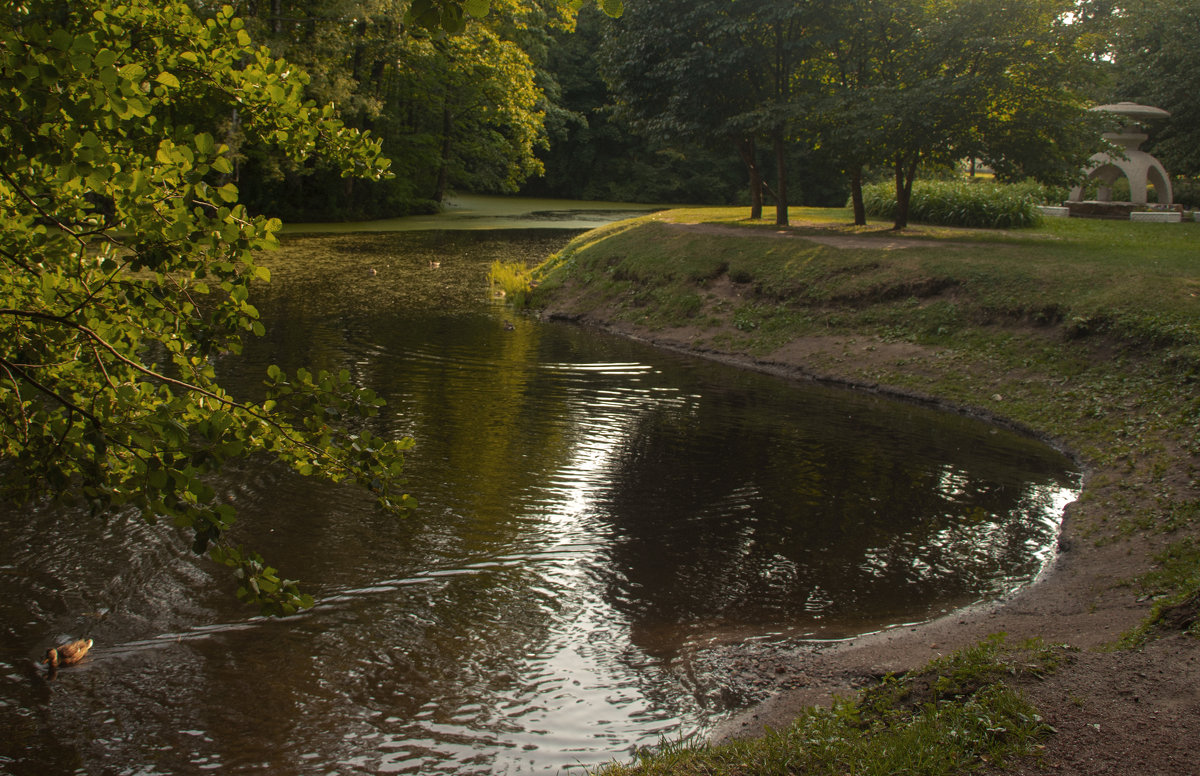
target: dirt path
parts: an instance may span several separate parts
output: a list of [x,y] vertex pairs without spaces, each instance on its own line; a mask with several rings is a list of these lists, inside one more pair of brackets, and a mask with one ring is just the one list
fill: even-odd
[[[1135,534],[1119,541],[1097,542],[1089,527],[1104,523],[1104,514],[1119,497],[1127,510],[1154,507],[1151,492],[1125,493],[1122,471],[1087,470],[1083,498],[1068,508],[1057,557],[1036,584],[992,605],[956,612],[919,626],[896,628],[820,649],[805,647],[765,649],[742,644],[720,648],[696,666],[728,701],[757,702],[714,732],[715,740],[753,736],[769,728],[785,728],[800,710],[874,682],[883,674],[917,668],[938,656],[1003,631],[1010,639],[1041,638],[1047,643],[1068,645],[1072,656],[1060,670],[1025,688],[1044,718],[1056,730],[1038,756],[991,772],[1013,774],[1200,774],[1200,760],[1193,748],[1200,735],[1200,647],[1196,639],[1171,634],[1133,652],[1110,649],[1115,640],[1145,619],[1151,604],[1124,582],[1151,568],[1153,558],[1172,537]],[[845,382],[836,375],[812,375],[806,368],[823,357],[853,352],[856,364],[866,360],[918,370],[936,354],[920,347],[830,336],[795,340],[762,361],[741,354],[697,349],[700,332],[684,330],[650,334],[626,325],[616,325],[600,310],[582,321],[662,347],[691,352],[754,369],[805,379]]]
[[[914,247],[933,248],[959,246],[963,244],[942,240],[935,240],[909,235],[898,234],[889,229],[877,229],[865,233],[835,234],[816,234],[805,231],[803,222],[774,229],[759,228],[748,236],[759,239],[803,239],[833,248],[885,250],[889,251]],[[744,239],[748,237],[746,228],[707,223],[666,222],[667,228],[683,230],[693,234],[732,235]]]

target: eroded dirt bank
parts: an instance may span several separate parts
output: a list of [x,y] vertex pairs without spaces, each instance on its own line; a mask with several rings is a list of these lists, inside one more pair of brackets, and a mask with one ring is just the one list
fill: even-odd
[[[1125,466],[1097,467],[1092,461],[1080,460],[1085,476],[1083,497],[1067,509],[1058,555],[1037,583],[991,605],[953,612],[929,623],[893,629],[822,647],[766,648],[731,644],[711,652],[694,670],[707,674],[711,692],[729,700],[753,703],[714,732],[715,740],[753,736],[768,728],[784,728],[802,709],[870,684],[884,674],[917,668],[938,656],[1003,631],[1011,639],[1040,638],[1049,643],[1069,645],[1069,658],[1056,672],[1022,686],[1054,731],[1038,756],[1007,765],[996,773],[1129,774],[1200,774],[1200,759],[1194,756],[1194,742],[1200,734],[1200,652],[1195,639],[1167,630],[1138,650],[1113,650],[1114,642],[1145,619],[1151,604],[1129,581],[1154,566],[1154,558],[1173,538],[1168,533],[1135,531],[1113,538],[1097,529],[1115,519],[1113,503],[1129,513],[1153,509],[1156,495]],[[650,332],[616,320],[602,308],[578,315],[567,289],[543,315],[601,328],[643,341],[797,379],[841,383],[951,407],[934,396],[919,396],[889,389],[888,385],[859,379],[865,362],[883,370],[943,370],[936,352],[915,345],[844,336],[810,337],[790,342],[762,359],[710,347],[712,331],[681,329]],[[1003,406],[960,406],[953,409],[1004,421]],[[1177,477],[1187,478],[1191,466],[1182,466]],[[1184,613],[1176,625],[1188,622],[1192,614]],[[1047,439],[1066,448],[1069,442]]]

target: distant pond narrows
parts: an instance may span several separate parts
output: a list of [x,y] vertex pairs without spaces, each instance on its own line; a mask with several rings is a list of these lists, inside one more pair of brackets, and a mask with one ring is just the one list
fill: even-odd
[[[44,512],[0,519],[0,730],[0,770],[18,773],[557,773],[627,755],[633,749],[702,730],[730,709],[714,680],[690,669],[711,645],[839,638],[906,622],[1004,593],[1033,579],[1051,553],[1063,508],[1076,494],[1080,481],[1067,458],[1031,440],[966,418],[860,393],[803,385],[658,351],[572,326],[538,322],[489,301],[484,277],[493,258],[536,259],[559,249],[571,232],[511,230],[288,237],[284,253],[270,258],[275,281],[256,295],[269,335],[248,344],[246,358],[220,365],[226,383],[245,393],[256,391],[267,363],[347,370],[389,401],[371,430],[418,439],[406,470],[420,509],[402,521],[374,511],[369,494],[292,475],[275,465],[245,465],[219,485],[242,515],[237,535],[320,599],[316,609],[280,622],[256,618],[233,599],[230,580],[169,531]],[[46,683],[31,666],[40,649],[67,633],[96,639],[94,658]]]

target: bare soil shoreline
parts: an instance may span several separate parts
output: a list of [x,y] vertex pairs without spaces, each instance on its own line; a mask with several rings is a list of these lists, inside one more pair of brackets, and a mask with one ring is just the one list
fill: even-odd
[[[709,669],[716,691],[753,699],[768,696],[722,724],[713,734],[714,740],[749,737],[786,726],[803,709],[870,684],[883,675],[919,668],[934,658],[1002,632],[1012,640],[1034,638],[1068,647],[1071,657],[1057,671],[1041,679],[1021,679],[1023,689],[1055,731],[1037,756],[989,772],[1012,774],[1200,774],[1194,743],[1200,735],[1200,644],[1178,632],[1162,634],[1137,650],[1114,649],[1114,642],[1145,619],[1152,605],[1128,581],[1152,568],[1155,557],[1171,540],[1170,534],[1135,532],[1116,540],[1098,540],[1096,526],[1104,523],[1118,490],[1127,510],[1153,506],[1153,494],[1135,485],[1126,493],[1126,471],[1098,469],[1089,461],[1079,461],[1085,473],[1083,496],[1066,510],[1057,556],[1037,582],[1001,601],[954,612],[924,624],[895,628],[818,648],[718,651]],[[712,335],[686,329],[651,332],[623,323],[599,309],[580,316],[572,309],[568,293],[542,315],[595,326],[660,347],[689,352],[752,369],[875,391],[979,416],[1013,427],[998,410],[953,405],[932,396],[922,396],[856,380],[850,371],[811,371],[811,363],[831,364],[830,355],[854,350],[857,365],[870,358],[892,369],[933,369],[933,355],[917,346],[834,336],[797,339],[763,359],[697,344]],[[1066,442],[1042,438],[1068,453]]]

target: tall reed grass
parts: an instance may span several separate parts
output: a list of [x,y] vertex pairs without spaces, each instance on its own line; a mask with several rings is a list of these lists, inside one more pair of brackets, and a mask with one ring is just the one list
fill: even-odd
[[[1042,218],[1036,206],[1047,203],[1058,204],[1066,197],[1066,191],[1032,182],[1013,184],[1004,184],[987,181],[917,181],[913,184],[909,216],[910,221],[948,226],[987,228],[1016,228],[1036,226]],[[885,182],[864,187],[864,204],[869,215],[889,219],[895,217],[896,199],[893,183]]]
[[489,273],[489,283],[493,298],[505,300],[518,307],[522,306],[532,287],[532,270],[528,269],[523,262],[505,262],[497,260],[492,263]]

